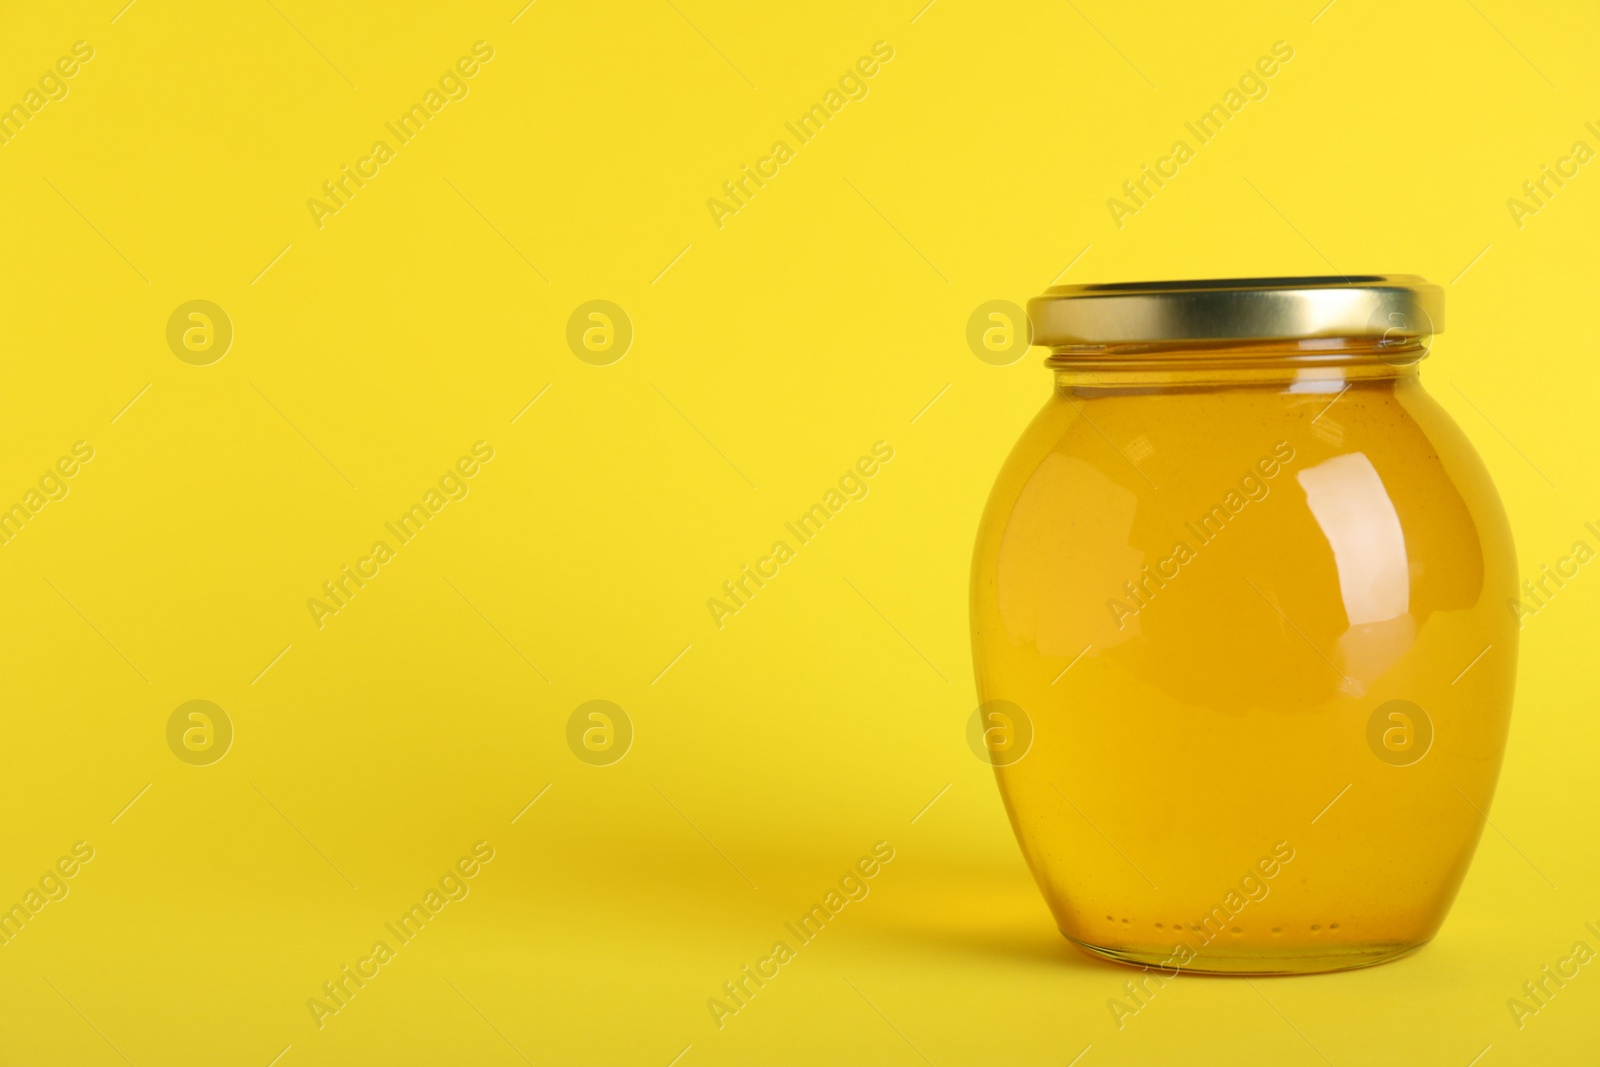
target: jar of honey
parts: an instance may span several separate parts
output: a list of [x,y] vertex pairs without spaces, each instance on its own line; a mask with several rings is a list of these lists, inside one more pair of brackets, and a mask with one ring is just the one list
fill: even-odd
[[1304,973],[1373,965],[1411,952],[1435,936],[1461,883],[1485,822],[1506,742],[1516,669],[1515,564],[1509,524],[1488,474],[1465,435],[1423,387],[1418,370],[1443,322],[1443,292],[1417,277],[1388,275],[1056,286],[1028,305],[1034,343],[1049,348],[1055,389],[1005,461],[981,521],[971,581],[971,619],[982,734],[1019,844],[1062,933],[1089,953],[1169,972]]

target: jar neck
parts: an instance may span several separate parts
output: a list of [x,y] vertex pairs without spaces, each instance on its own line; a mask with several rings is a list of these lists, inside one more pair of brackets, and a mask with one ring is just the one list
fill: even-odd
[[1337,384],[1360,381],[1389,381],[1417,378],[1420,361],[1427,356],[1431,338],[1413,338],[1387,343],[1379,336],[1248,342],[1199,342],[1066,346],[1053,348],[1045,364],[1053,370],[1057,389],[1069,391],[1199,387],[1262,386],[1316,388],[1319,383]]

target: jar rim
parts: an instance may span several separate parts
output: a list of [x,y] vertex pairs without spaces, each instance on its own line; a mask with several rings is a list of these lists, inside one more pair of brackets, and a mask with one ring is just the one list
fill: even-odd
[[1444,290],[1414,274],[1299,276],[1056,285],[1027,303],[1033,344],[1055,348],[1155,343],[1378,338],[1383,346],[1423,343],[1444,328]]

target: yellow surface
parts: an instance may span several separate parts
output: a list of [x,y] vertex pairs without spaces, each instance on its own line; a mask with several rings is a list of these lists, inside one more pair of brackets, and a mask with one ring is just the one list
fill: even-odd
[[[1179,979],[1118,1029],[1107,1007],[1129,972],[1083,957],[1060,939],[1012,841],[993,781],[963,737],[973,707],[966,597],[971,539],[996,469],[1049,387],[1037,355],[997,368],[967,348],[971,311],[1064,281],[1370,270],[1418,272],[1447,286],[1450,323],[1423,377],[1480,448],[1507,504],[1525,577],[1600,539],[1594,460],[1596,168],[1572,143],[1600,148],[1599,18],[1575,4],[1334,5],[838,4],[765,13],[750,4],[458,4],[402,9],[266,0],[224,4],[10,4],[0,16],[0,101],[41,104],[0,147],[6,388],[0,400],[0,501],[43,504],[0,550],[6,685],[0,898],[42,905],[0,950],[5,1063],[101,1064],[714,1063],[1449,1063],[1565,1063],[1592,1056],[1600,981],[1589,964],[1519,1029],[1505,1003],[1600,928],[1592,665],[1600,598],[1590,564],[1523,623],[1520,691],[1493,822],[1440,938],[1412,959],[1366,972],[1293,980]],[[1106,206],[1282,40],[1294,57],[1134,215]],[[882,441],[894,452],[827,526],[780,564],[771,545]],[[624,709],[632,748],[608,767],[576,757],[568,720],[593,699]],[[810,944],[785,933],[883,841],[894,854]],[[781,941],[794,955],[720,1030],[706,1003]],[[718,629],[706,602],[750,565],[778,573]],[[620,362],[582,347],[623,324],[572,316],[595,299],[624,308],[633,336]],[[177,758],[225,729],[175,712],[198,699],[223,710],[232,748],[209,766]],[[374,975],[322,1026],[306,1004],[349,966]],[[1576,174],[1535,212],[1507,207],[1548,163]],[[748,166],[774,174],[733,214],[706,206]],[[844,80],[838,113],[805,143],[786,129]],[[433,889],[444,906],[409,943],[387,930]],[[407,544],[386,529],[433,490],[443,506]],[[438,113],[405,143],[386,129],[437,88]],[[306,206],[348,167],[370,175],[346,203]],[[223,309],[233,334],[221,360],[222,323],[171,317],[196,299]],[[598,744],[627,732],[603,709],[572,733]],[[355,591],[335,612],[307,608],[336,579]],[[48,477],[81,440],[94,456]]]

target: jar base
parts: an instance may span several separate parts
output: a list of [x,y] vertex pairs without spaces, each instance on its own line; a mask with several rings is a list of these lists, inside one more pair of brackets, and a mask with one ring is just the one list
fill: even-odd
[[1100,946],[1081,941],[1062,932],[1068,941],[1087,953],[1114,962],[1141,968],[1156,968],[1169,972],[1175,968],[1186,974],[1232,975],[1242,977],[1300,975],[1360,969],[1391,962],[1409,956],[1427,944],[1427,940],[1409,944],[1391,942],[1359,944],[1322,951],[1308,949],[1290,950],[1273,950],[1237,955],[1209,953],[1195,956],[1190,962],[1181,965],[1175,962],[1171,950],[1148,951]]

